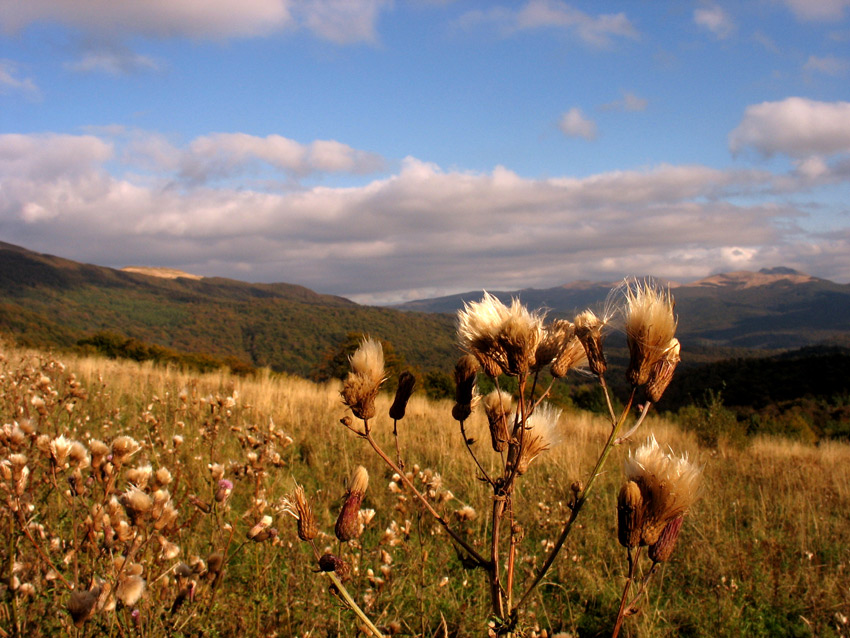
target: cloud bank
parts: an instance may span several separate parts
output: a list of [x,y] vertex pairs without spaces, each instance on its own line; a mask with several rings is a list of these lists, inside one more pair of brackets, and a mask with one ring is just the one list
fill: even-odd
[[[790,204],[788,195],[850,179],[850,167],[839,155],[850,150],[845,104],[789,100],[750,106],[730,138],[731,147],[806,158],[786,173],[664,164],[637,170],[613,171],[582,177],[526,178],[501,165],[488,172],[451,171],[413,157],[405,158],[398,169],[388,173],[385,158],[329,139],[302,143],[277,135],[260,137],[237,133],[212,133],[180,145],[155,133],[114,128],[95,129],[84,135],[0,135],[0,231],[5,241],[85,261],[118,267],[132,263],[175,267],[202,275],[220,275],[255,281],[285,281],[366,301],[392,301],[471,289],[556,285],[578,279],[616,279],[627,274],[653,274],[679,280],[703,276],[709,271],[787,265],[839,280],[850,280],[850,229],[819,233],[805,230],[806,208]],[[360,176],[354,186],[309,185],[304,178],[337,175]],[[259,171],[273,187],[247,186],[238,177]]]

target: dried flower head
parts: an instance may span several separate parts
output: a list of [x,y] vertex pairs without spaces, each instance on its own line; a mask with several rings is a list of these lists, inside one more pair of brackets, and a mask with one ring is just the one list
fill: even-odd
[[512,412],[512,394],[495,389],[483,397],[483,407],[488,420],[492,446],[494,451],[501,452],[507,447],[510,437],[508,419]]
[[627,373],[628,380],[634,386],[641,386],[648,383],[652,369],[670,348],[674,338],[677,322],[674,312],[674,300],[669,290],[663,290],[650,281],[634,281],[624,286],[623,290],[626,300],[624,311],[625,319],[625,328],[630,354],[630,361]]
[[283,510],[297,519],[297,533],[299,538],[303,541],[308,542],[314,539],[318,534],[318,528],[314,513],[312,506],[305,496],[303,487],[296,483],[293,493],[283,499]]
[[557,320],[544,327],[543,336],[535,354],[535,363],[532,369],[535,371],[541,370],[552,363],[567,346],[574,334],[574,327],[571,322],[564,320]]
[[384,356],[382,347],[379,341],[367,337],[362,341],[360,346],[350,359],[351,370],[343,384],[342,395],[343,403],[351,409],[355,416],[365,421],[375,416],[375,400],[381,386],[386,379],[384,367]]
[[60,435],[49,442],[49,449],[51,460],[55,465],[60,467],[63,466],[69,455],[73,442],[65,437],[64,435]]
[[221,503],[225,501],[231,495],[233,488],[233,484],[231,480],[221,478],[218,482],[216,491],[214,497],[216,502]]
[[122,463],[141,449],[140,445],[136,440],[129,436],[123,435],[115,438],[112,443],[112,448],[113,462],[117,464]]
[[139,575],[130,575],[121,579],[116,590],[116,596],[126,607],[131,607],[137,603],[143,594],[146,586],[145,580]]
[[362,466],[358,466],[352,475],[342,508],[335,525],[335,534],[340,541],[345,542],[358,537],[360,533],[360,527],[359,510],[368,485],[368,471]]
[[563,378],[570,370],[589,365],[585,348],[581,341],[576,334],[574,324],[570,324],[571,328],[571,334],[568,340],[552,362],[550,368],[550,372],[554,378]]
[[526,420],[524,438],[520,452],[517,470],[518,474],[522,474],[526,472],[530,464],[537,456],[560,442],[562,438],[558,426],[562,410],[558,409],[547,403],[541,403]]
[[605,320],[598,317],[592,310],[586,310],[575,317],[574,321],[575,333],[584,348],[589,368],[595,375],[600,376],[605,373],[607,366],[602,347],[603,337],[602,331],[606,324]]
[[75,626],[79,628],[92,616],[95,610],[95,606],[101,594],[101,587],[98,586],[86,591],[77,590],[71,593],[67,604],[67,608],[71,616]]
[[513,376],[527,373],[535,363],[535,354],[543,338],[543,318],[541,314],[529,312],[518,299],[513,299],[510,307],[505,306],[500,300],[485,291],[481,302],[464,303],[464,309],[458,312],[458,337],[461,348],[477,358],[488,375],[495,377],[502,373]]
[[398,384],[394,400],[389,410],[389,417],[397,421],[404,418],[407,405],[410,398],[415,388],[416,380],[413,374],[408,371],[404,371],[399,375]]
[[645,443],[626,459],[624,468],[627,480],[635,483],[641,492],[640,532],[640,545],[652,545],[656,543],[668,522],[684,514],[698,497],[701,479],[701,469],[690,462],[686,454],[678,457],[665,453],[659,446],[654,436],[650,436]]
[[477,359],[471,355],[462,355],[456,364],[454,372],[456,395],[452,413],[454,420],[464,421],[471,415],[477,396],[476,390],[477,386],[476,378],[479,367]]
[[649,547],[649,556],[652,561],[656,563],[666,562],[670,557],[675,547],[684,518],[684,516],[678,516],[667,523],[657,541]]
[[680,360],[680,345],[678,339],[673,338],[660,359],[652,367],[646,389],[648,399],[653,402],[657,402],[671,382],[674,371]]

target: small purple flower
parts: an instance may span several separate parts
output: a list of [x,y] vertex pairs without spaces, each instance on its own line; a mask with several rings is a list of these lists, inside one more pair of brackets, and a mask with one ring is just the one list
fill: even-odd
[[220,503],[224,501],[228,498],[231,493],[233,488],[233,484],[230,480],[226,479],[220,479],[218,483],[218,487],[215,496],[215,500]]

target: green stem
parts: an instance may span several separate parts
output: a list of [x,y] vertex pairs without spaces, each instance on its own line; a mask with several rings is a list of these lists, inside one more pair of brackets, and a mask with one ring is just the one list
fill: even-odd
[[334,572],[323,572],[329,577],[334,584],[337,591],[349,607],[360,619],[367,627],[372,634],[377,638],[384,638],[383,634],[375,626],[368,617],[357,604],[343,585],[340,580]]

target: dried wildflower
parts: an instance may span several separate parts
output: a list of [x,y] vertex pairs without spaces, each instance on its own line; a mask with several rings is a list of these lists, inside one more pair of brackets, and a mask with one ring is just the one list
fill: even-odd
[[150,496],[136,486],[131,486],[121,497],[121,503],[124,507],[130,516],[133,524],[137,524],[152,508],[153,502]]
[[130,607],[136,604],[143,595],[146,585],[145,580],[139,575],[130,575],[121,579],[116,590],[116,596],[125,606]]
[[455,512],[455,515],[458,520],[462,522],[468,522],[473,520],[476,518],[477,514],[476,510],[469,505],[465,505],[460,509]]
[[155,474],[155,479],[157,487],[163,487],[169,485],[172,481],[172,476],[170,471],[165,467],[160,467]]
[[115,438],[112,443],[112,450],[113,462],[117,464],[123,463],[131,456],[138,452],[142,448],[136,440],[129,436],[124,435]]
[[698,496],[701,477],[701,469],[689,462],[686,454],[680,457],[669,455],[661,450],[654,436],[650,436],[645,443],[626,459],[624,468],[627,480],[635,483],[641,492],[640,545],[652,545],[656,543],[665,527],[670,521],[684,514],[689,508]]
[[627,373],[628,380],[634,386],[641,386],[648,383],[653,367],[671,347],[677,325],[677,320],[674,313],[674,300],[669,290],[662,290],[650,281],[637,281],[623,287],[626,300],[624,312],[625,318],[625,328],[630,354],[630,361]]
[[661,397],[668,386],[671,380],[676,367],[680,360],[680,345],[678,339],[674,338],[670,343],[659,360],[652,367],[646,389],[649,400],[656,403]]
[[574,335],[574,327],[571,322],[564,320],[557,320],[552,323],[544,327],[543,336],[535,354],[535,363],[532,369],[535,371],[539,371],[554,361],[567,346]]
[[415,388],[416,380],[413,374],[407,371],[403,371],[399,376],[397,389],[393,403],[389,410],[389,417],[397,421],[404,418],[407,404]]
[[637,547],[640,543],[643,508],[643,498],[639,487],[635,481],[628,481],[622,487],[618,496],[618,539],[621,545],[628,548]]
[[320,571],[327,572],[335,572],[340,579],[344,581],[349,577],[351,569],[349,565],[342,559],[330,553],[326,553],[320,557],[318,563]]
[[125,476],[126,480],[140,489],[145,489],[153,472],[151,465],[147,465],[126,469]]
[[649,556],[652,561],[656,563],[666,562],[670,557],[675,547],[682,524],[685,516],[678,516],[667,523],[657,541],[649,547]]
[[159,557],[162,560],[171,560],[177,557],[180,552],[180,547],[174,543],[170,542],[164,537],[160,535],[157,539],[161,547],[161,551]]
[[270,526],[273,520],[272,516],[264,515],[262,519],[251,528],[246,534],[247,538],[256,542],[263,542],[269,538]]
[[96,469],[100,467],[104,459],[109,453],[110,449],[105,443],[97,439],[91,439],[89,442],[89,450],[91,454],[91,466]]
[[49,448],[51,460],[55,465],[60,467],[63,466],[69,455],[73,442],[65,437],[64,435],[60,435],[49,442]]
[[216,575],[220,573],[224,563],[224,555],[220,552],[214,552],[208,556],[206,569],[209,574]]
[[602,344],[603,338],[602,330],[606,324],[605,320],[598,317],[590,310],[586,310],[575,317],[574,321],[575,333],[584,348],[589,368],[598,376],[603,375],[608,367],[604,356]]
[[519,452],[519,459],[517,467],[518,475],[526,472],[531,462],[540,454],[560,442],[562,436],[558,431],[558,425],[562,410],[555,408],[547,403],[541,403],[526,420],[526,430],[522,448]]
[[83,469],[89,466],[91,462],[91,459],[84,445],[78,441],[73,441],[69,451],[69,457],[74,466],[79,469]]
[[564,347],[562,348],[550,366],[550,372],[554,378],[563,378],[570,370],[588,365],[588,361],[585,348],[581,341],[576,334],[574,324],[570,324],[571,328],[571,335]]
[[233,488],[233,482],[227,479],[220,479],[214,496],[216,502],[222,503],[229,497],[232,492]]
[[299,538],[303,541],[308,542],[314,539],[318,534],[318,528],[312,506],[306,497],[302,486],[296,484],[292,494],[284,498],[283,503],[283,510],[297,519],[297,533]]
[[461,421],[465,421],[470,415],[477,397],[476,390],[476,377],[479,366],[475,357],[471,355],[464,355],[458,361],[455,367],[454,374],[456,389],[456,395],[455,404],[452,410],[452,415],[455,420]]
[[500,300],[485,291],[482,300],[478,302],[465,303],[463,310],[458,312],[458,325],[457,332],[461,348],[477,358],[488,375],[495,377],[502,373],[512,376],[526,374],[535,363],[535,354],[543,338],[543,320],[542,315],[528,311],[518,299],[513,299],[510,307],[505,306]]
[[495,389],[483,397],[483,407],[489,423],[489,428],[493,450],[497,452],[502,452],[507,447],[510,437],[508,422],[508,417],[511,413],[512,405],[512,395],[506,392]]
[[101,587],[97,586],[90,590],[84,591],[77,590],[71,593],[67,605],[68,612],[70,613],[75,626],[79,628],[92,616],[95,610],[95,606],[101,593]]
[[343,403],[349,407],[356,417],[365,421],[375,416],[375,401],[381,385],[385,381],[384,360],[383,350],[379,341],[367,337],[361,343],[360,347],[350,358],[351,370],[343,384],[342,395]]
[[345,542],[358,537],[360,532],[359,510],[368,485],[368,471],[362,466],[358,466],[352,475],[342,508],[335,525],[335,534],[340,541]]

